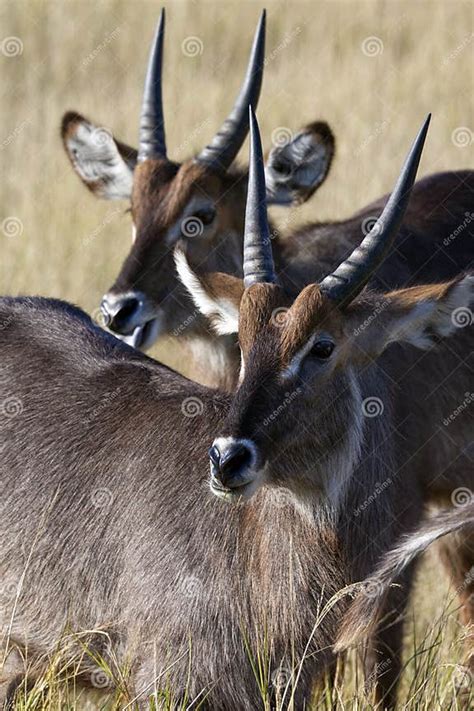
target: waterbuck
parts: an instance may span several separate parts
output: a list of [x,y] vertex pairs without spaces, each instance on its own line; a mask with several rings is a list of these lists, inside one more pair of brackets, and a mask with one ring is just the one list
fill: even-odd
[[[244,282],[224,274],[195,274],[181,251],[176,255],[179,271],[195,301],[222,333],[238,332],[242,356],[240,385],[223,429],[210,451],[212,473],[211,488],[219,496],[232,500],[251,495],[265,483],[287,487],[303,506],[307,496],[310,519],[314,498],[308,490],[316,486],[345,519],[339,525],[347,528],[351,565],[372,567],[379,542],[379,526],[387,526],[385,534],[395,536],[420,522],[426,502],[444,503],[458,487],[474,487],[472,459],[472,418],[454,417],[469,394],[473,337],[460,327],[472,323],[472,311],[456,304],[460,291],[471,304],[474,276],[459,276],[447,284],[415,287],[382,294],[360,293],[392,245],[408,196],[399,186],[407,179],[407,169],[377,224],[351,256],[321,283],[307,286],[294,301],[277,281],[264,205],[264,189],[250,183],[249,192],[261,212],[247,212],[247,233],[244,248]],[[377,697],[393,704],[399,670],[403,623],[377,631],[367,658],[368,667],[384,669]],[[454,578],[459,585],[474,561],[474,551],[466,534],[465,541],[450,549]],[[403,571],[403,586],[387,593],[384,612],[404,612],[414,566]],[[367,496],[361,509],[357,485]],[[415,145],[419,147],[427,127],[426,123]],[[415,162],[408,161],[413,179]],[[472,615],[472,606],[466,605],[466,615]],[[428,349],[422,357],[417,349]]]
[[[137,347],[146,348],[161,334],[178,338],[191,349],[193,365],[188,374],[208,384],[234,386],[239,367],[238,349],[234,338],[211,333],[177,278],[171,252],[179,238],[185,243],[190,262],[203,270],[242,275],[242,245],[244,205],[248,179],[247,170],[233,167],[234,161],[248,130],[247,104],[257,105],[263,71],[265,18],[263,14],[256,34],[246,78],[232,112],[208,147],[180,165],[168,159],[164,132],[161,80],[164,22],[163,14],[150,55],[140,126],[139,152],[114,139],[73,111],[64,116],[62,131],[65,149],[82,181],[97,196],[108,199],[130,199],[134,226],[134,244],[115,283],[101,303],[109,328]],[[420,181],[416,186],[393,249],[378,272],[373,285],[382,290],[451,278],[471,264],[474,257],[473,214],[474,174],[471,170],[433,175]],[[295,297],[306,284],[319,280],[350,254],[384,208],[387,197],[383,197],[347,220],[324,224],[313,224],[294,231],[284,238],[272,227],[272,241],[276,268],[285,289]],[[320,121],[298,132],[288,144],[272,149],[266,167],[268,204],[293,205],[306,200],[326,178],[334,154],[334,139],[328,126]]]
[[[415,459],[423,451],[425,418],[418,418],[405,432],[408,394],[415,395],[424,415],[425,376],[436,363],[436,373],[447,380],[457,364],[455,384],[429,409],[442,415],[468,386],[456,355],[465,353],[467,333],[458,334],[452,315],[472,304],[472,277],[458,277],[450,282],[378,295],[357,296],[383,256],[399,226],[415,176],[427,126],[420,133],[380,221],[350,258],[319,284],[308,286],[293,303],[283,324],[271,315],[291,302],[275,281],[264,203],[265,186],[257,124],[253,125],[246,219],[243,293],[240,300],[239,336],[244,366],[241,385],[234,396],[195,384],[98,329],[82,311],[62,302],[38,298],[5,298],[0,301],[1,338],[2,447],[0,513],[2,604],[0,608],[0,627],[10,647],[27,648],[30,661],[43,662],[67,629],[67,660],[83,659],[78,671],[84,680],[95,681],[94,670],[85,663],[84,645],[115,669],[117,663],[131,669],[131,686],[143,709],[153,693],[157,708],[197,698],[214,711],[253,711],[264,704],[255,672],[256,654],[276,680],[282,668],[289,684],[277,690],[284,705],[302,710],[315,676],[330,662],[344,603],[325,607],[332,594],[372,573],[377,559],[391,548],[395,535],[420,517],[417,481],[398,475],[408,455]],[[448,440],[431,443],[433,474],[446,462],[462,463],[453,443],[466,442],[465,422],[458,417]],[[216,289],[225,285],[232,309],[237,279],[223,275],[212,281]],[[368,397],[386,404],[379,417],[366,417]],[[420,349],[440,338],[439,354],[429,351],[419,368]],[[373,491],[390,477],[390,482],[368,506]],[[453,487],[454,469],[447,483],[440,471],[439,487]],[[401,393],[390,383],[405,374]],[[215,317],[229,318],[218,300]],[[207,449],[212,443],[210,487]],[[353,336],[362,327],[363,338]]]
[[[218,338],[210,332],[205,321],[192,305],[187,293],[177,278],[172,253],[174,245],[179,238],[188,242],[194,258],[211,269],[241,275],[243,220],[247,182],[247,171],[231,168],[248,132],[248,104],[257,105],[263,76],[265,36],[265,11],[261,17],[256,32],[245,79],[231,112],[214,138],[199,154],[180,164],[168,159],[164,129],[161,90],[162,59],[165,15],[163,10],[152,47],[146,78],[140,124],[140,135],[138,151],[114,139],[105,131],[75,112],[69,112],[63,117],[62,134],[65,149],[78,176],[94,194],[104,199],[130,199],[133,219],[133,246],[115,283],[102,301],[102,308],[107,326],[137,348],[147,349],[159,336],[178,337],[190,347],[195,365],[194,377],[207,382],[232,385],[239,365],[235,339]],[[268,199],[279,204],[293,204],[307,200],[326,178],[334,154],[334,138],[326,122],[314,122],[294,135],[289,143],[272,151],[267,168],[272,183]],[[287,164],[288,158],[293,161],[291,175]]]

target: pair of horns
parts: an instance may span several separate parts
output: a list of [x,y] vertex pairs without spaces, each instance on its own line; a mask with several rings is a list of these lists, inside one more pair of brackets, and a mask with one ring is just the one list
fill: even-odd
[[[380,217],[370,231],[351,255],[320,283],[321,290],[342,307],[351,302],[361,291],[387,254],[397,234],[404,215],[415,179],[431,117],[429,113],[408,154],[395,187]],[[258,124],[252,107],[250,107],[250,157],[249,176],[244,237],[244,258],[243,262],[244,284],[246,288],[255,283],[276,283],[266,205],[266,193],[264,167]]]
[[[266,14],[264,9],[257,27],[251,52],[246,75],[238,96],[231,112],[209,145],[202,150],[196,158],[197,161],[217,170],[226,170],[234,160],[248,133],[248,105],[256,108],[260,93],[263,75],[265,40]],[[165,23],[165,13],[164,8],[161,13],[150,55],[145,84],[140,122],[138,160],[142,162],[150,158],[167,158],[162,99],[162,81],[163,47]]]

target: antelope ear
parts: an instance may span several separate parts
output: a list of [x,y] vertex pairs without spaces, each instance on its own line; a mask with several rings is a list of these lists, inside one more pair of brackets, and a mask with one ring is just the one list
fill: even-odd
[[95,126],[82,116],[74,112],[67,112],[63,117],[61,128],[61,133],[64,147],[73,167],[83,182],[96,196],[106,199],[129,199],[132,193],[133,173],[137,158],[136,150],[116,140],[106,128]]
[[236,277],[219,272],[200,275],[193,271],[183,250],[178,245],[174,252],[175,262],[179,278],[186,288],[199,311],[208,319],[216,333],[220,335],[225,335],[238,333],[239,323],[239,311],[241,298],[244,290],[243,281]]
[[265,174],[267,189],[267,203],[289,206],[305,202],[325,180],[329,171],[335,151],[335,140],[331,130],[325,122],[315,122],[304,128],[281,147],[276,147],[270,152],[265,169]]
[[474,274],[460,276],[449,282],[425,286],[419,286],[392,292],[382,296],[375,302],[360,305],[356,303],[347,309],[352,337],[363,353],[372,357],[382,352],[392,342],[404,342],[421,349],[426,349],[433,345],[441,338],[448,337],[465,327],[473,324],[474,318],[471,308],[474,298]]

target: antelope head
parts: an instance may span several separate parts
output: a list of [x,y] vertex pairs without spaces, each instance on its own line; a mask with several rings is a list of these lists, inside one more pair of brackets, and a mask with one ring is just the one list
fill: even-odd
[[[62,133],[65,148],[74,168],[88,188],[98,196],[107,199],[130,199],[133,222],[133,245],[117,279],[102,301],[102,309],[109,329],[128,338],[137,347],[146,348],[159,336],[178,332],[190,335],[201,330],[205,324],[199,312],[193,311],[189,296],[177,277],[172,254],[177,241],[182,243],[191,261],[209,270],[241,275],[242,271],[242,249],[243,219],[247,181],[247,173],[231,168],[248,132],[248,105],[257,106],[263,76],[265,31],[265,12],[261,17],[256,32],[245,78],[232,110],[211,142],[199,154],[180,164],[168,159],[164,127],[162,99],[162,63],[165,15],[162,11],[151,52],[146,77],[140,123],[138,152],[100,131],[80,115],[70,112],[63,119]],[[280,204],[293,204],[306,200],[325,179],[333,156],[334,142],[330,129],[323,123],[314,123],[295,135],[287,145],[275,148],[270,154],[267,167],[270,201]]]
[[366,284],[391,247],[404,214],[415,178],[428,126],[429,116],[421,129],[409,153],[395,187],[377,223],[350,257],[319,283],[309,284],[292,303],[279,284],[275,271],[266,211],[264,170],[257,124],[252,113],[249,185],[245,220],[243,280],[224,275],[199,275],[192,271],[182,252],[176,254],[179,271],[196,303],[221,333],[238,332],[242,361],[240,384],[220,436],[215,439],[210,449],[211,489],[214,494],[229,500],[249,497],[263,484],[284,486],[297,496],[311,496],[320,489],[322,496],[340,495],[344,480],[358,462],[363,441],[364,423],[361,388],[361,375],[391,342],[404,342],[423,349],[455,330],[451,315],[452,309],[469,304],[473,294],[474,276],[464,276],[447,283],[400,290],[385,294],[362,293]]

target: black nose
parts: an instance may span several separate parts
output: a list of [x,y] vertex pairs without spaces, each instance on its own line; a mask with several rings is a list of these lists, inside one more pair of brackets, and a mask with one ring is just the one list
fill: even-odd
[[230,488],[240,485],[239,477],[252,464],[252,452],[248,446],[241,442],[229,444],[222,450],[214,444],[209,451],[209,457],[213,467],[213,474],[224,486]]
[[132,320],[140,306],[140,302],[138,298],[131,296],[120,297],[114,296],[105,296],[102,302],[101,307],[106,325],[113,331],[124,335],[131,332],[135,325]]

